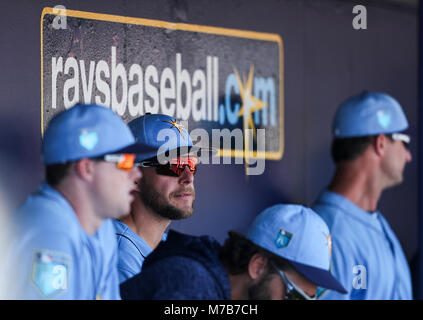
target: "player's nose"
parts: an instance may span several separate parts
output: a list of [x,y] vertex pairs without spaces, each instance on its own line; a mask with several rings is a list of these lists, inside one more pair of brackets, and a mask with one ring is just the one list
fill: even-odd
[[135,181],[139,180],[142,176],[142,172],[141,171],[138,167],[134,166],[131,170],[129,174],[130,174],[130,176],[131,180]]
[[406,152],[406,162],[410,162],[412,161],[412,157],[411,153],[409,149],[407,149]]
[[180,183],[185,184],[192,184],[194,180],[194,176],[191,172],[188,166],[187,165],[184,169],[184,170],[179,178]]

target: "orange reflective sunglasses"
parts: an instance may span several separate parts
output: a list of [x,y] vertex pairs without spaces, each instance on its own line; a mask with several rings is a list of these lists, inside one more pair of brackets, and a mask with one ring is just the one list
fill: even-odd
[[165,164],[161,164],[156,161],[145,161],[136,164],[136,166],[145,167],[155,167],[156,173],[160,175],[172,176],[177,177],[181,176],[187,166],[191,174],[195,175],[197,171],[197,167],[198,159],[195,157],[178,157],[173,159],[169,162]]
[[129,171],[134,167],[135,155],[136,154],[109,154],[96,158],[97,159],[102,160],[107,162],[116,163],[118,169]]

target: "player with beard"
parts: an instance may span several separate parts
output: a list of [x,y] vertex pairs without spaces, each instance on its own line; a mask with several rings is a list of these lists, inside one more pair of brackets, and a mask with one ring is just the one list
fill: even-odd
[[[188,132],[177,120],[169,116],[160,114],[147,114],[133,120],[128,124],[137,141],[142,141],[160,151],[135,159],[143,176],[136,182],[136,187],[134,191],[135,198],[132,204],[129,215],[120,220],[114,221],[118,240],[119,258],[118,268],[120,283],[141,272],[144,259],[154,250],[161,241],[166,239],[165,231],[171,221],[189,218],[193,213],[193,206],[195,198],[194,178],[197,168],[197,158],[187,153],[195,151],[195,155],[206,149],[198,149],[194,147]],[[164,157],[170,157],[169,161],[163,163]],[[174,159],[170,156],[174,154]]]
[[324,289],[330,289],[345,293],[344,287],[330,274],[331,246],[331,239],[328,228],[322,219],[310,209],[299,205],[277,205],[267,209],[257,216],[245,235],[234,232],[229,232],[229,237],[222,247],[214,238],[207,236],[192,236],[170,230],[166,241],[161,243],[145,261],[142,272],[121,284],[121,295],[123,299],[191,300],[195,299],[212,300],[247,299],[251,300],[290,299],[317,299]]

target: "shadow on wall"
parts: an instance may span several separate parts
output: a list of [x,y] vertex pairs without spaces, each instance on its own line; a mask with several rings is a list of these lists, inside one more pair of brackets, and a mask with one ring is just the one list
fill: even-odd
[[0,123],[0,182],[3,188],[3,198],[6,199],[9,205],[12,210],[22,203],[29,193],[34,191],[43,178],[44,174],[40,152],[40,144],[41,146],[40,136],[34,136],[31,134],[35,129],[30,127],[35,125],[33,119],[20,119],[17,126],[15,116],[2,116]]

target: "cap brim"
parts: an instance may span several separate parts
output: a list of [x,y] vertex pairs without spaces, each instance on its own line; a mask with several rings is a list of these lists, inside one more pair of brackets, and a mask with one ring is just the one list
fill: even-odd
[[194,145],[190,147],[189,148],[189,153],[192,154],[196,155],[199,157],[210,155],[211,156],[215,156],[218,152],[219,151],[215,148],[211,147],[203,147],[195,145]]
[[330,271],[325,270],[294,262],[289,260],[292,265],[296,271],[300,273],[310,281],[321,287],[328,289],[334,290],[344,294],[347,292],[340,282],[334,278]]
[[[188,156],[200,158],[204,157],[213,156],[219,152],[214,148],[208,148],[193,146],[185,146],[175,149],[167,150],[159,154],[155,152],[149,154],[149,157],[137,156],[136,162],[140,162],[149,159],[156,159],[163,155],[167,157],[171,155],[175,157],[183,157]],[[156,149],[152,151],[157,151]]]
[[138,142],[124,148],[111,152],[108,153],[111,154],[116,154],[125,153],[136,154],[137,156],[141,156],[157,152],[157,148],[149,146],[145,144]]

